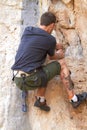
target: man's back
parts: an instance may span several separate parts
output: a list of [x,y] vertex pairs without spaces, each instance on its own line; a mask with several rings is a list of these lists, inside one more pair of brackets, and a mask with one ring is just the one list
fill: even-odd
[[35,69],[36,68],[40,67],[44,62],[46,58],[46,57],[48,53],[51,57],[54,53],[54,50],[56,45],[56,41],[54,37],[49,34],[45,31],[39,28],[31,27],[27,27],[25,30],[21,39],[21,44],[19,46],[17,54],[15,58],[15,63],[12,67],[13,70],[21,70],[25,72],[29,72]]

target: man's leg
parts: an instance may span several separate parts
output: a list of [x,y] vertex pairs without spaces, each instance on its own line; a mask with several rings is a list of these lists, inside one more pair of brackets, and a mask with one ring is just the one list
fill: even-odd
[[68,94],[69,99],[72,104],[72,105],[74,108],[78,107],[81,103],[81,102],[87,98],[87,93],[85,92],[81,94],[76,95],[74,92],[74,85],[72,81],[70,76],[70,72],[66,64],[64,59],[60,60],[59,61],[59,62],[61,66],[61,74],[60,74],[62,82]]
[[46,89],[48,81],[49,81],[55,76],[58,74],[60,74],[60,68],[61,70],[60,64],[56,61],[54,61],[50,63],[45,66],[43,66],[43,69],[37,74],[40,76],[38,76],[41,80],[41,85],[38,86],[42,86],[38,88],[37,92],[36,101],[34,105],[35,106],[39,107],[38,106],[41,108],[40,109],[46,110],[44,111],[48,111],[51,109],[49,108],[51,107],[47,106],[45,96]]
[[70,100],[74,95],[74,90],[72,85],[72,89],[71,86],[71,81],[70,76],[70,72],[66,64],[64,58],[63,60],[59,60],[59,62],[61,66],[61,73],[60,74],[62,82],[68,94]]

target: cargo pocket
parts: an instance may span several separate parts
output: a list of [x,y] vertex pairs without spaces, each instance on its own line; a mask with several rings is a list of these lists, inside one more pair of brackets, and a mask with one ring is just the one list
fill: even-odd
[[32,76],[26,77],[25,81],[26,83],[29,87],[34,88],[40,87],[41,83],[41,79],[38,74],[39,73],[33,73],[35,74],[30,75]]

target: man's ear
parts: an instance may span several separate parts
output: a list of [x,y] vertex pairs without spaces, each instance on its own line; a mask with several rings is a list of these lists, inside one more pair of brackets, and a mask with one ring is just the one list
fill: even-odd
[[55,23],[53,23],[49,25],[52,27],[54,27]]
[[53,31],[54,27],[55,24],[53,23],[49,25],[48,26],[48,33],[51,33]]

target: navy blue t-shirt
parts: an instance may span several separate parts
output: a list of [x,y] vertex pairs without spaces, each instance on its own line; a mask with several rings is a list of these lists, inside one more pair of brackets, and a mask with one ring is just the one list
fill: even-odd
[[33,27],[26,27],[21,39],[21,43],[20,44],[15,58],[15,62],[11,69],[14,70],[21,70],[25,72],[29,72],[41,66],[42,66],[42,65],[45,61],[47,54],[51,56],[55,55],[54,54],[55,49],[56,45],[56,41],[54,37],[45,31],[39,28]]

